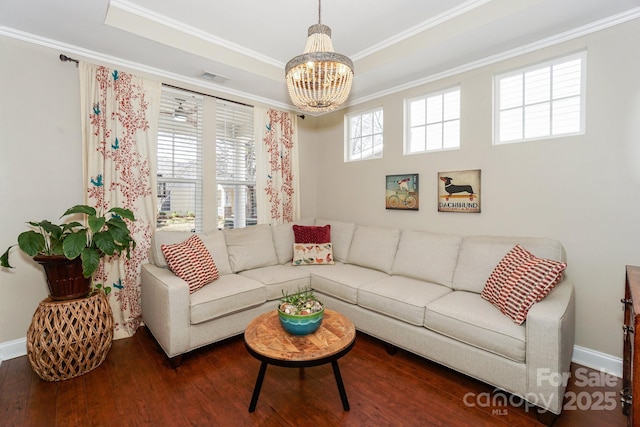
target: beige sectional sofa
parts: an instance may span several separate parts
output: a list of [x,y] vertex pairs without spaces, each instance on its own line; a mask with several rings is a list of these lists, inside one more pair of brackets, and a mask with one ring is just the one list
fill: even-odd
[[533,305],[525,322],[519,326],[480,295],[488,278],[503,257],[518,243],[538,257],[564,261],[564,249],[558,241],[545,238],[467,236],[361,225],[340,221],[309,219],[296,222],[305,225],[330,225],[335,265],[292,266],[294,236],[291,224],[274,226],[260,225],[199,235],[216,263],[220,278],[189,295],[187,283],[169,271],[160,247],[164,244],[184,241],[191,233],[157,232],[151,250],[151,262],[142,267],[142,305],[144,321],[169,358],[176,358],[193,349],[242,333],[247,324],[257,315],[275,309],[283,291],[291,292],[310,285],[326,306],[349,317],[360,331],[444,365],[518,396],[555,414],[561,412],[565,386],[557,375],[569,371],[574,341],[574,286],[564,279],[545,298]]

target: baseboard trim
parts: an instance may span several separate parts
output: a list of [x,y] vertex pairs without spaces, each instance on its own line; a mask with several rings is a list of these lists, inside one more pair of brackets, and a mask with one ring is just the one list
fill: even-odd
[[599,370],[618,377],[622,377],[623,365],[623,359],[604,353],[575,345],[573,351],[572,362],[597,370]]
[[[594,369],[599,370],[618,377],[622,377],[622,367],[623,363],[621,358],[616,357],[587,348],[575,345],[573,351],[572,362]],[[27,355],[26,346],[26,338],[22,338],[16,340],[0,343],[0,364],[5,360]]]
[[27,355],[26,337],[11,341],[0,343],[0,365],[3,361]]

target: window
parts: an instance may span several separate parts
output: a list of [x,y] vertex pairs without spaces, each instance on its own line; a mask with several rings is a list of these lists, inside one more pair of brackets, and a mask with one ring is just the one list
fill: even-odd
[[447,149],[455,149],[460,147],[460,86],[445,91],[407,100],[407,128],[404,154],[412,154]]
[[157,229],[177,231],[202,231],[201,203],[202,183],[202,114],[203,98],[191,93],[163,87],[161,99],[161,110],[158,127],[157,164]]
[[221,100],[217,100],[216,105],[216,168],[218,219],[218,228],[240,228],[250,225],[255,225],[257,221],[256,196],[256,168],[253,109],[252,107]]
[[494,86],[496,103],[495,108],[495,144],[511,143],[543,138],[583,133],[584,129],[585,81],[586,51],[581,53],[512,72],[496,76]]
[[345,161],[353,161],[377,158],[381,158],[383,153],[383,110],[380,108],[374,110],[346,117],[347,133],[347,153],[345,153]]

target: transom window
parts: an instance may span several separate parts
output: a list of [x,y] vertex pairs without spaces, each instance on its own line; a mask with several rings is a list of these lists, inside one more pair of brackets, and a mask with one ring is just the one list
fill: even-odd
[[407,127],[404,154],[413,154],[446,149],[456,149],[460,147],[460,86],[446,90],[410,99],[406,103],[407,118],[406,123]]
[[374,110],[347,116],[346,118],[347,136],[345,161],[353,161],[378,158],[382,158],[383,152],[383,109],[379,108]]
[[494,119],[495,123],[494,144],[500,144],[584,133],[585,82],[586,52],[576,54],[508,73],[495,76],[495,110]]

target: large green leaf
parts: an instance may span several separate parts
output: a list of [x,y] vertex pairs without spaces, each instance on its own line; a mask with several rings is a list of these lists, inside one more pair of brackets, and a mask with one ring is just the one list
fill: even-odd
[[64,253],[67,258],[72,259],[78,257],[86,246],[86,230],[81,230],[81,231],[67,235],[63,242],[63,247]]
[[50,250],[52,255],[64,255],[64,252],[63,241],[59,240],[56,240],[52,241]]
[[114,207],[115,208],[111,208],[108,212],[116,214],[123,218],[128,219],[135,222],[135,218],[133,213],[131,210],[122,208]]
[[128,234],[129,231],[128,226],[124,220],[118,217],[111,217],[106,223],[109,228],[116,228],[124,230],[126,230]]
[[130,235],[129,230],[125,228],[113,227],[108,229],[113,240],[114,240],[121,243],[126,244],[128,239],[130,239]]
[[91,215],[90,214],[88,221],[89,226],[93,234],[95,234],[99,232],[103,227],[106,221],[107,220],[103,217],[98,217]]
[[0,266],[7,268],[13,268],[9,263],[9,252],[14,245],[11,245],[0,257]]
[[75,221],[68,223],[62,225],[63,232],[64,231],[70,230],[76,227],[83,227],[83,224],[79,222]]
[[93,235],[93,241],[96,247],[106,254],[112,256],[116,248],[116,245],[112,236],[109,231],[99,232]]
[[92,276],[99,264],[100,260],[100,256],[97,250],[90,248],[86,248],[82,251],[81,255],[83,270],[83,276],[87,278]]
[[40,252],[44,251],[45,247],[45,240],[43,235],[32,230],[21,233],[18,237],[18,242],[19,246],[24,252],[30,256],[34,256]]
[[96,211],[93,207],[86,205],[77,205],[73,207],[68,209],[62,216],[64,216],[76,213],[81,213],[89,215],[96,215]]

